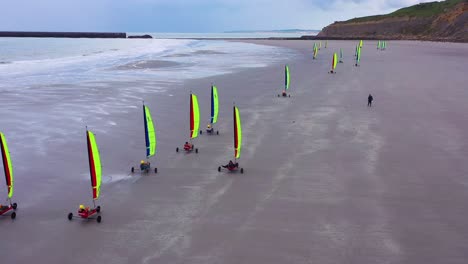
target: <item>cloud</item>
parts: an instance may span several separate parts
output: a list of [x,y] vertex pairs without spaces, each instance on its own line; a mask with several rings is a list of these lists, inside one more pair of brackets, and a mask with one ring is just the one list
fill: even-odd
[[274,29],[297,28],[320,29],[328,24],[338,20],[346,20],[354,17],[386,13],[391,12],[401,7],[429,1],[409,0],[289,0],[285,1],[259,0],[90,0],[44,0],[40,1],[22,0],[2,2],[2,16],[0,16],[0,30],[44,30],[67,31],[135,31],[158,32],[220,32],[228,30],[257,29]]

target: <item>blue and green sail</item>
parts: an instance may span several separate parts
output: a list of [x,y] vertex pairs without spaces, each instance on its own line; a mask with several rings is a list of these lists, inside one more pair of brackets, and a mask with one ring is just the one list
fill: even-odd
[[155,155],[156,151],[157,142],[155,130],[154,125],[149,107],[143,104],[144,124],[145,133],[146,155],[147,159],[150,157]]
[[358,45],[357,47],[357,51],[356,60],[356,65],[359,65],[361,60],[361,47],[360,49]]
[[285,90],[289,90],[290,86],[290,76],[289,67],[287,64],[285,67]]

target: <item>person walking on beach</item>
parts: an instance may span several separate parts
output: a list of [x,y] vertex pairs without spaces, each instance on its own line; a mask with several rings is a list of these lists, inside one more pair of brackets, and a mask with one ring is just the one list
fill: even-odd
[[372,106],[373,96],[370,94],[369,93],[368,100],[368,105],[366,106],[371,107]]

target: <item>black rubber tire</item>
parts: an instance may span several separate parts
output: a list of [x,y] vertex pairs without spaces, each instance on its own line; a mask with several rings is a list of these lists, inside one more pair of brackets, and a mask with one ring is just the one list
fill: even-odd
[[196,148],[195,151],[195,153],[198,153],[198,148]]
[[277,96],[278,97],[280,97],[279,93]]
[[179,148],[177,146],[176,151],[177,152],[179,152]]
[[12,212],[11,217],[11,219],[15,219],[16,217],[16,212]]
[[71,221],[73,217],[73,213],[70,212],[67,217],[69,221],[70,220]]
[[99,217],[98,215],[96,219],[98,223],[101,223],[102,219],[102,218],[99,214]]
[[200,130],[200,136],[202,134],[202,130]]
[[96,210],[99,214],[101,210],[101,207],[99,206],[97,206]]
[[221,166],[218,167],[218,172],[222,171],[221,170]]
[[219,131],[217,131],[216,134],[219,135]]
[[291,97],[291,95],[288,95],[288,97]]
[[245,173],[244,172],[244,169],[242,167],[240,170],[241,174]]
[[134,167],[131,167],[131,173],[134,173]]
[[154,173],[157,174],[158,170],[157,168],[154,168]]
[[13,203],[12,206],[15,211],[17,208],[17,203]]

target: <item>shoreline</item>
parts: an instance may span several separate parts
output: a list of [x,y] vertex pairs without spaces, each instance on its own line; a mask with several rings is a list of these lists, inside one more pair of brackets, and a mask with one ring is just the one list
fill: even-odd
[[[382,40],[384,39],[390,41],[419,41],[438,42],[461,43],[467,43],[467,41],[459,40],[454,40],[443,38],[430,38],[422,36],[406,37],[388,37],[384,36],[374,37],[365,36],[359,37],[340,37],[332,36],[328,37],[324,36],[315,36],[305,35],[298,37],[251,37],[241,38],[237,37],[229,38],[224,37],[216,38],[217,37],[209,38],[178,37],[174,38],[160,37],[149,34],[155,39],[170,39],[193,40],[220,40],[245,41],[254,40],[288,41],[303,40]],[[27,38],[104,38],[108,39],[111,38],[140,39],[144,36],[133,35],[129,35],[129,33],[121,32],[39,32],[17,31],[0,31],[0,37]]]

